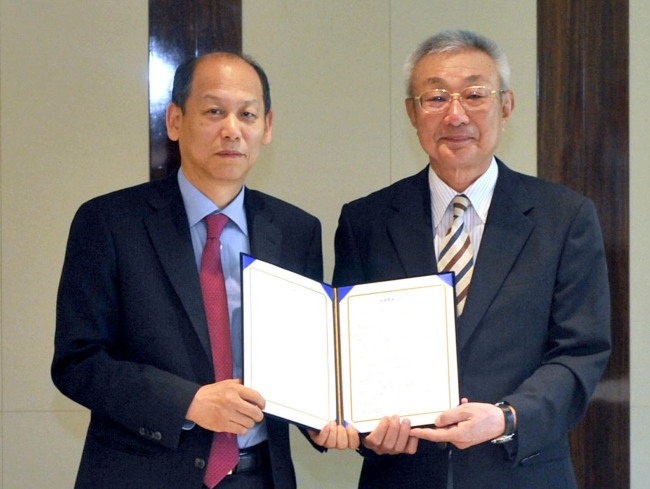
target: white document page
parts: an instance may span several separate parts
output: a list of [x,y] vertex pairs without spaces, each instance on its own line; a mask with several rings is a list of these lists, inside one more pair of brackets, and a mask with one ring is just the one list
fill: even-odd
[[[339,301],[342,384],[344,419],[361,432],[368,432],[375,428],[383,416],[397,415],[411,420],[413,426],[431,424],[440,413],[459,404],[455,325],[454,292],[449,273],[355,286]],[[343,295],[343,287],[338,292]]]
[[266,400],[265,412],[319,430],[332,420],[336,420],[336,373],[333,328],[333,303],[327,291],[320,283],[259,260],[244,258],[244,262],[249,261],[243,268],[242,274],[244,346],[244,384],[260,393]]

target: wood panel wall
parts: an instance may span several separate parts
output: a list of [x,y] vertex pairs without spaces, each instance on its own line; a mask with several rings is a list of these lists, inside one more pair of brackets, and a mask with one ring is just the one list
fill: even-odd
[[[153,57],[170,69],[172,74],[176,67],[187,58],[220,49],[242,50],[241,11],[241,0],[149,0],[149,43],[150,63]],[[150,91],[150,179],[163,178],[180,165],[180,157],[177,143],[168,139],[165,125],[166,105],[151,99],[154,94]],[[165,101],[171,99],[171,84]]]
[[571,435],[572,452],[580,488],[586,489],[624,489],[630,486],[629,305],[629,93],[628,85],[629,43],[629,0],[538,0],[538,175],[562,183],[591,198],[598,209],[608,260],[612,298],[612,333],[614,348],[610,363],[584,420]]

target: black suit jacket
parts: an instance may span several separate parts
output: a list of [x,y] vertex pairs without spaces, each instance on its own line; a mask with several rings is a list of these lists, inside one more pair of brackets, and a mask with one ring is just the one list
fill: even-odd
[[[81,206],[72,223],[58,295],[55,346],[52,374],[55,384],[67,396],[91,410],[91,419],[76,484],[77,488],[141,489],[146,488],[201,488],[205,462],[209,453],[212,433],[197,426],[188,431],[183,430],[184,416],[198,388],[215,381],[206,318],[186,214],[175,174],[165,180],[152,182],[97,198]],[[322,250],[320,221],[299,209],[262,193],[246,189],[245,202],[252,255],[322,281]],[[272,468],[276,489],[295,487],[295,476],[291,461],[287,424],[267,418]]]
[[[464,312],[457,322],[457,337],[461,396],[480,402],[506,401],[515,406],[518,417],[517,441],[501,446],[486,443],[461,451],[453,449],[454,489],[474,489],[478,487],[559,489],[576,487],[566,435],[581,418],[606,365],[610,351],[609,289],[602,239],[593,202],[564,187],[511,171],[499,160],[499,174],[484,231]],[[437,273],[427,169],[343,207],[336,235],[335,286]],[[446,488],[448,453],[427,442],[420,442],[417,454],[365,458],[360,488]]]

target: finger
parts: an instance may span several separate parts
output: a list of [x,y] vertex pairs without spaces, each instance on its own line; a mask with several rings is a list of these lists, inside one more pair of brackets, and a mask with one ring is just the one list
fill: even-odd
[[320,445],[328,449],[336,447],[336,423],[333,421],[327,424],[321,431],[318,442]]
[[307,432],[310,438],[313,442],[318,444],[320,445],[319,441],[319,437],[322,431],[317,433],[314,431],[310,429],[307,429]]
[[345,450],[348,446],[348,434],[344,426],[339,425],[336,429],[336,448],[340,450]]
[[354,450],[358,449],[360,445],[360,441],[359,434],[353,425],[348,425],[346,429],[348,437],[348,448]]
[[324,446],[330,432],[330,428],[329,423],[322,428],[320,432],[316,433],[316,432],[312,430],[307,430],[313,442],[320,446]]
[[254,427],[258,423],[254,419],[250,417],[237,412],[234,412],[230,420],[230,421],[239,425],[248,430]]
[[248,428],[237,422],[233,420],[229,420],[225,425],[225,429],[218,431],[223,432],[232,433],[238,435],[246,435],[248,432]]
[[255,423],[259,423],[263,421],[264,417],[264,412],[259,409],[258,409],[251,418]]
[[404,419],[400,424],[398,430],[397,437],[395,443],[394,450],[398,452],[402,452],[406,447],[409,440],[411,428],[411,423],[409,419]]
[[337,446],[337,426],[335,421],[333,421],[329,423],[329,431],[325,446],[329,449],[338,447]]
[[421,439],[433,442],[441,442],[448,441],[447,437],[445,436],[448,431],[444,428],[413,428],[410,433],[413,438]]
[[250,418],[253,422],[258,423],[262,421],[264,417],[264,414],[259,407],[243,400],[240,399],[233,404],[233,411],[240,415]]
[[259,392],[245,386],[241,386],[239,390],[239,394],[242,399],[248,402],[253,404],[263,410],[265,408],[266,402]]
[[399,416],[395,415],[389,419],[389,424],[385,434],[383,442],[381,444],[381,448],[386,451],[390,452],[394,451],[398,439],[400,428],[400,421]]
[[416,453],[419,441],[419,439],[413,436],[410,436],[407,444],[404,450],[404,453],[410,454],[412,455]]
[[[242,386],[239,379],[228,379],[204,387],[208,388],[208,395],[212,396],[214,399],[218,399],[220,403],[231,406],[232,409],[236,409],[245,413],[247,412],[251,415],[261,409],[265,406],[265,399],[256,391],[247,387]],[[248,407],[250,407],[250,411],[246,411]]]
[[242,386],[237,389],[237,395],[240,401],[237,408],[239,411],[252,417],[259,417],[265,406],[265,399],[256,391]]
[[445,427],[456,424],[460,421],[464,420],[465,416],[461,412],[461,408],[455,408],[444,412],[439,415],[434,422],[435,426],[439,428]]
[[230,411],[230,416],[240,415],[251,419],[253,423],[258,423],[262,421],[264,417],[264,414],[258,406],[240,397],[237,391],[230,400],[227,406]]
[[388,429],[389,423],[390,421],[388,417],[384,417],[377,426],[364,440],[364,445],[373,450],[381,445],[382,442]]

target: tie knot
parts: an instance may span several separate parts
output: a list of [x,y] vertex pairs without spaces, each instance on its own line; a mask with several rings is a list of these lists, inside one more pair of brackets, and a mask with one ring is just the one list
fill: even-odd
[[213,214],[205,217],[207,228],[207,238],[210,239],[210,238],[219,239],[222,232],[229,219],[226,215],[222,214]]
[[468,209],[471,204],[470,200],[463,194],[460,194],[455,196],[452,200],[453,208],[453,216],[462,216],[467,209]]

